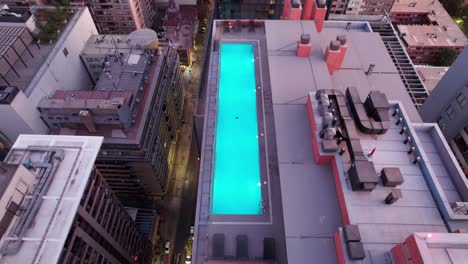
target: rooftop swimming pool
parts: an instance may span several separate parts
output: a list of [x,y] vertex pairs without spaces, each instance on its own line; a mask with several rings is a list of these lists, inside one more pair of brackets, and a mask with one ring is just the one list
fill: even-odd
[[220,48],[220,70],[218,93],[218,105],[215,140],[214,180],[211,209],[211,214],[234,215],[261,215],[261,190],[257,111],[255,69],[254,44],[228,43],[221,43]]

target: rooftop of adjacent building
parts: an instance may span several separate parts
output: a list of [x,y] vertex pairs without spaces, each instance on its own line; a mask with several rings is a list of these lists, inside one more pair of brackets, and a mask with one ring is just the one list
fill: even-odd
[[[62,249],[79,206],[81,199],[86,187],[102,142],[102,137],[83,137],[32,135],[20,135],[4,162],[0,164],[0,179],[2,179],[2,188],[6,188],[10,182],[16,185],[16,194],[13,184],[9,189],[12,193],[5,194],[3,190],[0,197],[17,202],[20,207],[23,196],[37,191],[42,193],[36,203],[37,212],[27,220],[28,214],[18,214],[11,218],[11,222],[0,241],[1,250],[0,257],[1,262],[12,263],[31,263],[45,259],[52,263],[56,263],[62,253]],[[50,185],[41,185],[36,179],[51,178]],[[18,224],[25,219],[27,227],[21,228]],[[9,200],[2,199],[0,203],[6,207]],[[4,181],[5,177],[10,178],[8,182]],[[33,221],[34,225],[29,225],[29,221]],[[29,207],[24,206],[27,213]],[[44,168],[50,167],[50,170],[44,170]],[[40,186],[42,190],[37,190]]]
[[464,47],[468,43],[468,39],[463,35],[453,34],[447,30],[440,26],[430,25],[397,25],[398,31],[403,35],[401,35],[405,43],[409,46],[419,46],[423,47],[428,46],[432,46],[437,48],[442,47]]
[[192,41],[195,28],[196,24],[198,11],[196,6],[186,5],[181,5],[179,10],[167,11],[167,20],[163,20],[163,25],[165,29],[165,33],[164,38],[171,42],[172,47],[179,49],[190,49],[192,45]]
[[198,12],[197,6],[187,5],[180,5],[179,10],[174,10],[168,9],[166,14],[168,18],[163,21],[163,26],[168,27],[175,27],[186,24],[193,24],[197,20]]
[[86,43],[81,53],[83,55],[111,55],[116,53],[114,52],[124,51],[128,51],[134,46],[130,44],[128,40],[128,35],[97,34],[91,36]]
[[408,44],[418,46],[464,46],[468,44],[468,40],[466,36],[438,0],[421,0],[417,1],[411,0],[402,0],[394,2],[392,9],[390,13],[401,14],[418,14],[427,15],[429,25],[416,25],[398,26],[401,33],[407,33],[403,38]]
[[[25,23],[7,22],[0,23],[0,29],[1,33],[0,38],[2,41],[2,53],[6,53],[14,49],[13,46],[17,48],[27,46],[26,49],[19,50],[14,50],[14,54],[18,53],[20,58],[13,62],[4,63],[2,67],[2,74],[4,78],[0,80],[3,85],[16,86],[28,96],[32,93],[36,83],[41,77],[39,73],[44,70],[44,63],[50,56],[54,56],[57,52],[62,52],[62,49],[59,50],[57,44],[62,43],[79,20],[84,11],[84,8],[76,8],[69,11],[75,14],[65,20],[67,24],[63,24],[61,32],[57,36],[51,43],[37,43],[30,32],[34,31],[36,35],[41,32],[35,27],[31,27]],[[42,11],[40,8],[36,8],[33,13]]]
[[66,102],[78,97],[85,99],[94,99],[106,101],[116,98],[126,98],[133,115],[132,126],[128,129],[115,129],[111,127],[106,127],[98,128],[96,132],[91,132],[85,129],[73,129],[65,128],[51,129],[52,133],[64,135],[77,135],[100,136],[105,137],[104,142],[110,144],[139,144],[141,137],[144,132],[146,120],[152,103],[153,96],[158,90],[157,84],[163,67],[164,59],[168,52],[169,48],[165,46],[161,46],[157,51],[152,50],[146,51],[142,49],[133,49],[131,54],[113,55],[108,56],[102,73],[93,91],[57,91],[48,98],[53,99],[62,99]]
[[11,9],[5,4],[0,7],[0,22],[4,22],[15,23],[15,22],[19,23],[23,23],[27,21],[31,16],[32,15],[30,11],[28,10],[19,10]]
[[423,82],[429,93],[431,93],[442,78],[449,68],[450,67],[441,67],[421,66],[415,66],[415,68],[418,74]]

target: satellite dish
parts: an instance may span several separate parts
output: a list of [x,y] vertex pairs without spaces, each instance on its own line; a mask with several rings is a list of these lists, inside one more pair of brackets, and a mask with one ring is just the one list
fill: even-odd
[[139,48],[142,47],[150,49],[156,49],[158,46],[158,40],[157,33],[153,30],[146,28],[142,28],[144,29],[139,29],[134,31],[129,34],[128,39],[128,43],[133,47]]

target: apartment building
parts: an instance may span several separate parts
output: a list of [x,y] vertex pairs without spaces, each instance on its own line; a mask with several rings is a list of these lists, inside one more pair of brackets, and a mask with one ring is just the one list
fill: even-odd
[[100,34],[128,34],[135,30],[143,28],[150,28],[152,24],[155,13],[154,1],[148,0],[119,0],[115,1],[111,0],[70,0],[70,6],[87,6],[90,10],[91,14]]
[[[99,34],[90,36],[88,40],[80,54],[81,59],[87,70],[92,80],[94,85],[97,83],[103,71],[105,65],[105,61],[108,56],[116,55],[121,56],[128,56],[133,48],[133,46],[130,42],[127,35],[114,35]],[[155,31],[147,31],[151,34]]]
[[420,114],[425,122],[437,122],[442,131],[465,172],[468,176],[468,96],[468,75],[466,74],[468,65],[468,48],[464,48],[462,52],[444,75],[444,76],[438,83],[429,97],[420,109]]
[[[178,135],[183,101],[179,61],[177,52],[165,43],[155,46],[154,39],[146,43],[137,42],[129,35],[127,44],[132,45],[132,49],[125,51],[117,49],[105,57],[101,75],[93,89],[87,90],[57,90],[49,96],[44,96],[38,106],[42,118],[47,124],[52,134],[80,135],[97,135],[105,137],[96,163],[97,167],[115,193],[120,197],[126,206],[138,204],[143,208],[152,208],[152,201],[161,197],[166,191],[169,169],[172,163],[175,143]],[[100,48],[102,44],[91,41],[84,50],[86,58],[96,57],[98,58],[108,53]],[[150,29],[143,29],[135,32],[139,36],[149,36],[145,33]],[[100,36],[93,36],[92,39],[103,38]],[[104,39],[111,38],[106,35]]]
[[436,0],[423,0],[419,1],[405,0],[395,1],[390,16],[392,22],[396,27],[405,46],[408,54],[414,64],[433,64],[435,59],[443,49],[448,48],[454,49],[459,53],[468,43],[468,39],[444,8],[442,4]]
[[4,0],[0,1],[0,4],[4,4],[8,5],[8,7],[13,9],[16,10],[20,10],[24,11],[28,10],[34,5],[42,5],[47,3],[49,1],[47,0],[28,0],[24,1],[20,0],[15,0],[3,1]]
[[182,5],[176,10],[167,10],[167,18],[163,22],[163,26],[164,30],[163,39],[169,41],[172,48],[176,49],[178,53],[181,64],[186,66],[190,66],[192,62],[192,58],[191,55],[198,24],[197,18],[198,8],[194,5]]
[[[31,33],[27,23],[11,22],[0,22],[0,39],[2,39],[2,52],[0,56],[0,81],[2,97],[0,99],[0,115],[3,119],[0,123],[0,133],[10,142],[14,142],[19,134],[27,133],[32,134],[46,134],[48,129],[40,117],[40,114],[36,107],[43,96],[47,96],[57,90],[77,90],[92,86],[92,81],[79,57],[81,51],[89,37],[97,32],[90,13],[86,7],[68,10],[65,14],[62,23],[58,24],[59,34],[41,35],[41,28]],[[38,19],[47,19],[53,9],[49,9],[45,12],[37,8],[33,14]],[[49,41],[37,42],[33,40],[38,36]]]
[[283,6],[284,2],[289,0],[246,0],[242,1],[238,0],[217,0],[217,6],[218,18],[227,19],[279,19],[283,12]]
[[359,15],[382,15],[386,12],[390,12],[390,11],[395,0],[356,0],[352,1],[348,0],[331,0],[330,11],[331,14],[336,14]]
[[32,135],[20,135],[4,161],[0,163],[0,174],[2,181],[0,205],[0,263],[32,263],[44,261],[48,263],[71,263],[75,262],[94,263],[109,263],[148,264],[153,263],[154,253],[152,241],[138,230],[135,220],[122,205],[99,172],[94,166],[103,138],[99,137]]

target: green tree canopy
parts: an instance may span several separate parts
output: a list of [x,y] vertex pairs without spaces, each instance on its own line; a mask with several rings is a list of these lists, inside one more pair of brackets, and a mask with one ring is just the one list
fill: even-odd
[[451,48],[444,48],[437,56],[435,59],[435,65],[438,66],[451,66],[451,65],[458,55],[457,51],[455,49]]

